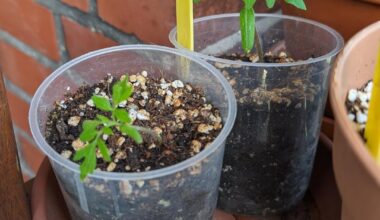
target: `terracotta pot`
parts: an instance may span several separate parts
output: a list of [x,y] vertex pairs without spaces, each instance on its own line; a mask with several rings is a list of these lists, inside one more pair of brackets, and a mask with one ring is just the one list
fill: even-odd
[[353,37],[340,55],[336,65],[335,70],[330,87],[330,96],[335,117],[334,147],[333,154],[333,164],[339,190],[341,194],[343,202],[343,219],[366,220],[376,220],[380,219],[380,169],[371,156],[360,136],[356,131],[352,122],[348,119],[346,109],[344,104],[348,90],[351,88],[358,88],[372,78],[375,60],[380,42],[380,21],[366,28]]
[[[321,22],[328,25],[341,33],[346,40],[352,37],[357,32],[366,26],[376,21],[380,20],[380,0],[360,0],[362,1],[354,0],[306,0],[307,11],[303,11],[286,4],[282,4],[283,13],[307,18]],[[376,4],[371,4],[367,2],[378,3]]]

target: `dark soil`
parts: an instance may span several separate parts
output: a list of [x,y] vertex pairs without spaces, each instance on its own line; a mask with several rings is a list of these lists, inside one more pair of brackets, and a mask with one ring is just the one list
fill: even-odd
[[[238,112],[234,127],[227,140],[219,193],[218,207],[230,212],[248,215],[261,215],[276,214],[287,210],[296,205],[302,198],[307,188],[311,172],[317,143],[320,124],[319,118],[322,114],[326,97],[320,86],[327,85],[326,80],[323,74],[311,74],[320,72],[316,66],[300,66],[296,68],[285,68],[286,72],[280,68],[276,69],[252,68],[244,66],[220,64],[215,63],[232,86],[238,103]],[[286,53],[282,52],[277,55],[269,53],[265,55],[264,60],[269,63],[282,63],[295,62]],[[228,59],[256,62],[258,58],[254,55],[244,56],[236,54],[220,56]]]
[[[151,129],[162,137],[162,142],[150,134],[142,134],[144,142],[139,145],[129,138],[122,135],[118,130],[114,129],[114,135],[103,137],[110,151],[112,162],[106,162],[98,152],[97,169],[105,171],[120,172],[139,172],[163,168],[178,163],[191,157],[200,152],[215,139],[222,127],[222,121],[219,110],[207,102],[202,90],[189,84],[185,84],[178,80],[173,82],[165,79],[154,79],[144,74],[130,75],[129,79],[134,87],[133,97],[118,107],[127,109],[134,120],[133,124],[139,126]],[[118,80],[110,75],[96,85],[84,85],[75,92],[66,94],[64,99],[56,102],[55,108],[50,112],[46,128],[45,136],[48,143],[65,158],[72,160],[76,150],[80,149],[86,146],[78,138],[82,130],[82,122],[87,119],[94,119],[97,114],[108,115],[98,109],[89,101],[94,94],[110,98],[112,85]]]
[[[282,52],[277,55],[273,55],[272,53],[265,53],[263,59],[265,63],[288,63],[293,62],[295,61],[284,52]],[[235,61],[252,62],[254,63],[258,61],[259,57],[255,54],[242,54],[235,53],[228,55],[222,55],[217,57],[219,58],[226,59]]]

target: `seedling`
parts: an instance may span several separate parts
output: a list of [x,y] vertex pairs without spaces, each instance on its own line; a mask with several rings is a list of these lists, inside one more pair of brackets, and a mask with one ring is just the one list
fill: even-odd
[[97,108],[105,112],[110,112],[110,117],[98,114],[94,120],[85,120],[82,125],[83,130],[80,135],[80,140],[88,144],[82,149],[76,152],[73,159],[76,161],[83,160],[80,166],[80,177],[82,181],[88,174],[93,172],[96,167],[96,163],[97,159],[96,154],[98,148],[102,156],[105,161],[111,161],[108,149],[104,140],[102,139],[103,135],[113,135],[113,128],[118,129],[122,134],[130,137],[138,144],[142,143],[142,138],[138,130],[145,130],[141,128],[131,125],[132,120],[125,109],[118,108],[118,105],[129,98],[133,92],[133,86],[128,82],[128,78],[126,75],[123,79],[115,83],[112,88],[112,99],[110,100],[104,97],[95,95],[91,98],[96,108]]
[[[254,6],[257,0],[242,0],[244,5],[240,12],[240,20],[241,40],[243,49],[246,54],[250,53],[254,45],[256,46],[260,60],[262,57],[262,52],[259,40],[257,34],[255,23],[255,15]],[[303,10],[306,10],[306,6],[303,0],[284,0],[285,2]],[[275,4],[276,0],[265,0],[268,8],[272,8]],[[194,4],[200,2],[200,0],[194,0]],[[256,42],[255,40],[256,37]]]

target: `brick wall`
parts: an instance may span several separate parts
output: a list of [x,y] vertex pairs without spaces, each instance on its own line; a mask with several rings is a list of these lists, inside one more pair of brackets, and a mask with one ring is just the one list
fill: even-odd
[[[0,67],[4,74],[16,137],[24,175],[26,179],[34,176],[43,158],[36,146],[30,133],[27,118],[29,104],[34,93],[40,84],[55,68],[71,59],[89,51],[121,44],[149,43],[164,45],[169,45],[168,32],[175,24],[175,0],[0,0]],[[196,17],[227,12],[237,12],[240,7],[241,1],[235,0],[203,0],[201,4],[196,5],[194,10]]]

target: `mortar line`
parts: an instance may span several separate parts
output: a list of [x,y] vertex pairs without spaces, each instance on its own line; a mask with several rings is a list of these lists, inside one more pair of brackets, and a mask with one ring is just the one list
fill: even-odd
[[29,178],[33,178],[36,174],[35,173],[32,169],[27,163],[24,158],[24,155],[22,149],[23,147],[20,141],[18,136],[18,132],[19,130],[15,124],[13,124],[14,136],[15,136],[16,146],[18,157],[18,158],[21,168],[22,173],[29,177]]
[[37,2],[46,7],[52,11],[58,14],[62,15],[71,19],[83,26],[87,27],[121,44],[134,44],[143,43],[134,35],[125,33],[119,29],[111,25],[97,16],[93,16],[92,14],[86,13],[74,7],[67,5],[56,0],[37,0]]
[[36,145],[37,145],[34,140],[33,137],[32,137],[26,132],[22,129],[16,125],[15,124],[13,125],[15,132],[16,132],[21,136],[27,140],[29,142],[37,147]]
[[88,9],[90,14],[92,14],[92,15],[97,17],[98,15],[98,9],[97,0],[89,0],[89,7]]
[[0,39],[11,45],[24,53],[29,56],[35,59],[45,66],[50,68],[53,69],[57,68],[58,64],[54,61],[35,49],[18,39],[7,32],[3,30],[0,29]]
[[56,34],[57,38],[56,41],[58,50],[59,48],[60,60],[61,65],[69,60],[69,56],[66,45],[64,30],[64,28],[62,24],[61,17],[59,14],[55,13],[53,13],[54,15],[54,19]]
[[4,76],[4,80],[5,86],[8,91],[10,91],[15,94],[24,101],[28,103],[29,104],[31,103],[32,97],[25,91],[16,85],[11,81]]

